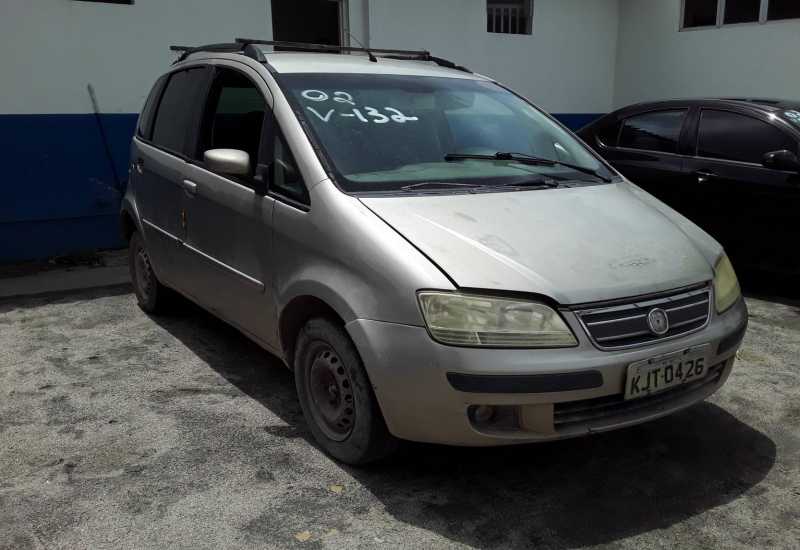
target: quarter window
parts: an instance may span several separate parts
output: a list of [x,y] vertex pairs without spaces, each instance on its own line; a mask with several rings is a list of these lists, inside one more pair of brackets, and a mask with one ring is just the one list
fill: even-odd
[[193,124],[196,110],[197,93],[202,87],[206,69],[201,67],[173,73],[170,78],[160,101],[154,126],[152,139],[155,144],[170,151],[185,155],[189,152],[186,143],[188,134]]
[[697,155],[703,157],[730,160],[760,164],[764,155],[769,152],[786,149],[797,152],[797,144],[786,134],[774,126],[752,117],[724,111],[702,110],[698,136]]
[[676,153],[679,138],[686,111],[686,109],[652,112],[631,117],[625,120],[619,138],[619,146],[629,148],[663,152]]
[[533,0],[487,0],[487,31],[491,33],[520,34],[532,34],[533,26]]
[[137,134],[141,137],[148,140],[151,139],[154,116],[159,97],[167,79],[167,76],[162,76],[153,87],[148,97],[140,115],[137,128]]

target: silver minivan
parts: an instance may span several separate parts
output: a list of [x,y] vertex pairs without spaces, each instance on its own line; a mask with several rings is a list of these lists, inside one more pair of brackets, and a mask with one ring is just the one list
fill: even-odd
[[319,446],[339,460],[358,465],[387,455],[402,440],[481,446],[545,441],[605,431],[655,419],[700,401],[721,387],[730,373],[747,325],[747,313],[733,268],[716,240],[624,178],[555,120],[501,84],[425,52],[303,47],[306,51],[273,51],[274,43],[240,39],[235,43],[187,49],[150,92],[133,140],[129,184],[122,206],[122,229],[130,244],[131,273],[140,306],[150,314],[162,309],[171,292],[182,294],[231,324],[281,359],[293,370],[302,411]]

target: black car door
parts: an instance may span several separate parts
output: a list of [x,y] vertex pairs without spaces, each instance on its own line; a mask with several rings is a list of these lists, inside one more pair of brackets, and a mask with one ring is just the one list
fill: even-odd
[[684,160],[678,145],[685,130],[688,108],[669,108],[643,112],[632,115],[607,128],[601,129],[597,136],[598,150],[608,161],[628,179],[692,219],[694,214],[690,195],[691,187],[685,171]]
[[702,199],[704,216],[698,222],[724,245],[736,266],[773,272],[799,272],[798,263],[794,252],[800,233],[797,217],[800,210],[800,176],[797,172],[778,170],[761,165],[765,153],[780,150],[789,150],[798,154],[798,142],[791,132],[779,125],[785,124],[778,119],[770,120],[768,114],[739,112],[717,108],[704,108],[698,113],[696,155],[687,159],[687,168]]

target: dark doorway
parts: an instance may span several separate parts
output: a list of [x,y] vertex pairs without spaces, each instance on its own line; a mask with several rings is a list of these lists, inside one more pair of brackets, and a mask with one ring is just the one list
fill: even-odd
[[285,41],[341,45],[340,38],[340,2],[333,0],[272,0],[272,19],[274,41]]

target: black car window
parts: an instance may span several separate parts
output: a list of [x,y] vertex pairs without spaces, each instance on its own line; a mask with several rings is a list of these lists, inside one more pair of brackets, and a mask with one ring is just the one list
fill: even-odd
[[761,164],[764,153],[785,149],[797,152],[797,145],[791,137],[779,129],[765,122],[752,117],[731,112],[704,109],[701,114],[698,136],[697,156]]
[[273,192],[303,204],[309,204],[308,192],[303,181],[293,155],[285,139],[279,130],[274,143],[274,155],[275,161],[273,165],[273,172],[271,177],[270,190]]
[[613,147],[617,146],[622,121],[617,121],[605,125],[598,130],[597,137],[602,144],[609,147]]
[[630,117],[624,121],[619,140],[619,146],[623,147],[653,151],[676,153],[679,136],[686,113],[686,109],[650,112]]
[[148,96],[139,118],[137,129],[137,135],[145,139],[150,139],[152,134],[152,129],[156,105],[160,96],[168,76],[165,75],[158,79]]
[[264,97],[256,85],[242,73],[231,69],[218,68],[209,94],[200,134],[199,146],[195,155],[198,160],[202,160],[204,151],[221,148],[242,150],[250,154],[251,166],[255,166],[259,159],[259,147],[267,106]]
[[200,67],[173,73],[169,79],[159,104],[153,129],[152,140],[156,145],[173,152],[187,154],[186,139],[195,112],[197,92],[202,86],[206,68]]

